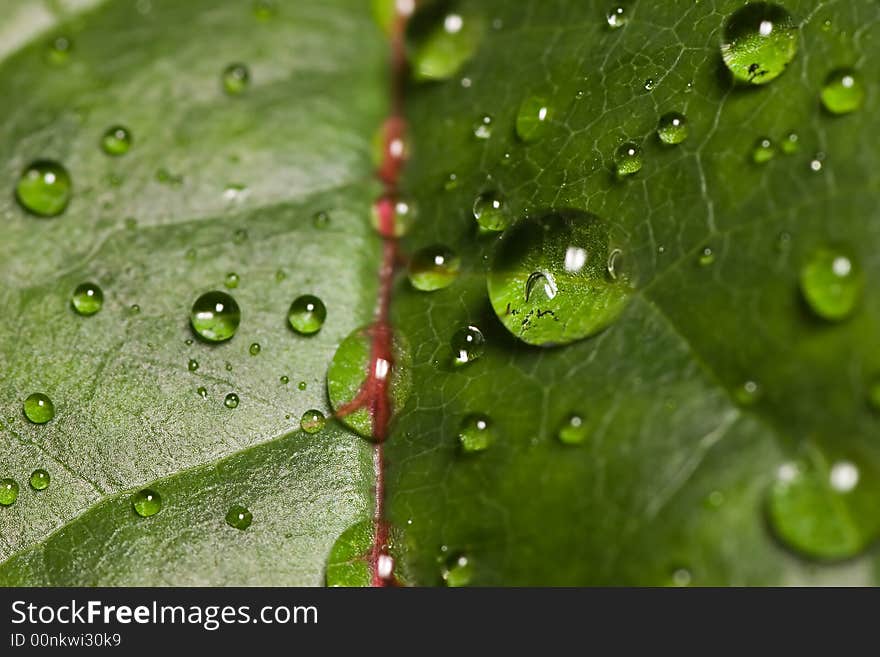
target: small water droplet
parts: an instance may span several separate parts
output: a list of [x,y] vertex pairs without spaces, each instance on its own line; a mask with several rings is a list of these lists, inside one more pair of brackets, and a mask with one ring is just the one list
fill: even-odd
[[456,554],[447,558],[441,573],[443,580],[448,587],[463,587],[469,585],[473,577],[473,566],[470,559],[464,554]]
[[48,472],[43,469],[35,469],[31,475],[29,481],[31,488],[37,491],[45,490],[50,484],[51,478]]
[[282,375],[279,380],[283,385],[287,385],[288,384],[290,379],[287,375]]
[[651,78],[649,78],[645,80],[644,85],[644,89],[648,91],[652,91],[655,87],[655,81]]
[[234,272],[229,272],[226,276],[224,280],[224,286],[228,289],[233,289],[237,288],[240,281],[239,275]]
[[320,411],[315,409],[311,409],[302,414],[300,425],[303,431],[310,434],[318,433],[324,426],[326,421],[324,414]]
[[789,155],[795,154],[800,150],[799,136],[796,132],[792,131],[786,135],[781,144],[781,149],[784,154]]
[[453,361],[455,365],[464,365],[480,358],[483,354],[485,350],[485,339],[480,329],[475,326],[468,326],[455,332],[451,339],[451,346],[453,354]]
[[132,497],[132,505],[136,513],[142,517],[149,517],[159,513],[162,507],[162,500],[160,494],[151,489],[147,488],[136,492]]
[[140,305],[136,304],[132,304],[129,308],[129,310],[130,314],[135,315],[139,314],[141,311]]
[[771,139],[767,137],[759,137],[756,141],[752,149],[751,157],[753,162],[757,164],[763,164],[768,162],[774,158],[776,154],[776,149],[775,145]]
[[617,29],[625,25],[628,20],[628,13],[626,9],[623,5],[615,5],[609,9],[606,15],[606,21],[608,26],[612,29]]
[[232,371],[233,369],[233,367],[231,363],[227,361],[225,364],[225,369],[228,371]]
[[686,117],[682,114],[677,112],[669,112],[660,118],[657,131],[658,137],[662,143],[669,145],[676,145],[685,141],[688,136],[688,126]]
[[408,272],[409,280],[415,289],[428,292],[444,289],[452,284],[458,276],[460,267],[460,258],[450,249],[442,245],[433,245],[421,249],[413,255],[409,264]]
[[782,74],[787,66],[795,57],[798,47],[798,28],[790,14],[781,6],[765,2],[756,2],[744,6],[732,14],[725,24],[721,49],[723,61],[736,81],[755,85],[768,83]]
[[120,125],[116,125],[107,129],[103,135],[101,141],[101,147],[106,154],[113,156],[119,156],[128,152],[132,143],[133,138],[129,129]]
[[248,240],[249,236],[246,229],[241,228],[236,230],[233,234],[233,242],[237,244],[241,244]]
[[833,71],[827,76],[821,91],[821,100],[826,110],[835,115],[847,114],[858,110],[863,104],[866,93],[864,84],[858,73],[852,69],[842,68]]
[[246,65],[239,63],[235,63],[230,65],[222,72],[222,86],[227,95],[236,96],[243,94],[249,85],[250,81],[250,73]]
[[545,98],[535,96],[531,96],[524,99],[519,107],[516,119],[516,133],[520,140],[527,143],[538,141],[545,136],[548,130],[552,116],[551,106]]
[[313,215],[312,220],[313,226],[318,229],[324,229],[328,227],[330,223],[330,215],[325,211],[318,211]]
[[191,326],[198,336],[210,342],[219,342],[227,340],[234,336],[239,326],[241,319],[241,311],[236,301],[229,294],[219,291],[211,291],[200,296],[194,303],[191,309],[190,318]]
[[300,381],[297,386],[299,391],[305,391],[307,388],[307,383],[304,381]]
[[282,269],[278,269],[275,274],[275,278],[276,282],[281,282],[286,279],[286,272]]
[[480,227],[484,230],[494,232],[505,230],[511,222],[504,199],[497,192],[487,192],[478,196],[475,200],[473,207],[473,215]]
[[752,380],[746,380],[741,386],[734,390],[734,396],[737,402],[744,406],[748,406],[752,405],[758,401],[761,395],[761,389],[759,384]]
[[93,315],[99,311],[103,304],[103,293],[100,287],[96,283],[87,282],[79,285],[74,291],[71,300],[72,307],[80,315],[85,316],[89,316]]
[[302,335],[311,335],[317,333],[322,327],[326,319],[327,313],[325,305],[321,299],[312,295],[302,295],[294,300],[289,308],[288,319],[291,326],[296,332]]
[[817,153],[811,161],[810,160],[809,166],[810,170],[816,173],[821,172],[824,166],[824,160],[825,156],[824,153]]
[[192,359],[189,359],[188,364],[188,369],[190,372],[194,372],[198,370],[199,366],[199,364],[196,360]]
[[228,393],[224,400],[224,405],[226,408],[233,409],[237,408],[240,402],[238,395],[235,393]]
[[582,444],[586,440],[588,433],[586,424],[580,414],[571,414],[565,420],[559,429],[557,436],[560,442],[569,445],[577,445]]
[[46,217],[53,217],[62,213],[70,201],[72,189],[72,184],[68,171],[58,162],[51,160],[36,160],[29,164],[21,174],[16,189],[16,196],[18,201],[24,209],[36,215]]
[[204,387],[201,387],[197,388],[197,394],[204,399],[207,399],[208,393],[206,388]]
[[455,172],[450,172],[446,177],[443,184],[443,188],[447,191],[451,191],[457,188],[459,184],[458,177]]
[[255,18],[262,21],[269,21],[277,15],[278,9],[276,3],[272,0],[255,0],[253,4],[253,13]]
[[251,512],[245,507],[239,504],[237,504],[230,507],[225,517],[225,521],[230,527],[241,530],[246,530],[252,523],[253,517]]
[[473,134],[478,139],[485,140],[490,138],[492,134],[492,130],[493,118],[487,114],[481,117],[473,126]]
[[618,147],[614,155],[614,160],[615,170],[619,179],[630,176],[641,170],[643,163],[641,149],[637,144],[631,142],[627,142]]
[[249,352],[251,356],[257,356],[261,351],[261,346],[260,344],[255,342],[256,343],[252,343],[249,347]]
[[446,80],[455,76],[472,57],[481,39],[484,28],[484,22],[478,16],[450,13],[445,15],[441,21],[416,44],[410,59],[410,65],[413,77],[417,80]]
[[42,393],[33,393],[26,398],[23,407],[24,413],[28,420],[36,424],[43,424],[48,422],[54,418],[55,410],[52,400],[46,395]]
[[852,256],[838,248],[821,248],[814,252],[803,267],[800,274],[800,286],[802,294],[809,307],[818,317],[831,321],[840,321],[850,316],[855,310],[862,297],[865,281],[861,268]]
[[0,480],[0,506],[8,507],[15,503],[18,497],[19,491],[19,485],[13,478],[4,478]]
[[489,448],[493,441],[493,432],[492,423],[489,417],[483,414],[475,413],[467,416],[463,419],[459,430],[458,439],[461,450],[466,453],[474,453],[483,451]]
[[703,248],[700,252],[698,259],[698,264],[704,267],[712,265],[715,261],[716,257],[714,252],[711,247],[708,246]]

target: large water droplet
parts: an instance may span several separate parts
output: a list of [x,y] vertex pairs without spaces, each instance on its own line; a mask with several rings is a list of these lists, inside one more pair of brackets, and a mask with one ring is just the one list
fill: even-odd
[[296,332],[305,335],[311,335],[317,333],[322,327],[326,319],[327,312],[324,304],[320,298],[312,295],[302,295],[293,301],[288,312],[288,319],[291,326]]
[[790,14],[781,6],[764,2],[758,2],[746,5],[732,14],[725,24],[721,52],[725,64],[736,81],[753,84],[765,84],[780,76],[795,56],[798,48],[798,30]]
[[530,96],[523,100],[519,108],[516,119],[516,134],[522,141],[527,143],[539,140],[547,133],[552,115],[551,106],[545,98],[534,96]]
[[490,418],[484,414],[479,413],[475,413],[467,416],[462,420],[459,431],[458,438],[461,450],[465,453],[474,453],[484,451],[489,448],[494,440],[492,422]]
[[641,148],[636,144],[631,142],[627,142],[618,147],[614,155],[614,160],[615,170],[618,177],[623,178],[634,174],[641,170],[643,163]]
[[513,335],[530,344],[547,346],[568,343],[593,335],[610,325],[622,312],[630,296],[634,274],[622,251],[622,240],[605,221],[594,215],[578,210],[564,210],[522,220],[505,232],[499,240],[493,256],[487,281],[489,295],[493,309],[503,324]]
[[149,517],[159,513],[162,507],[162,500],[160,494],[153,490],[148,488],[136,492],[132,497],[132,505],[136,513],[142,517]]
[[56,216],[63,212],[70,200],[72,189],[72,183],[68,172],[60,163],[50,160],[36,160],[26,167],[19,179],[16,189],[16,197],[23,208],[32,213],[40,216],[49,217]]
[[821,99],[824,106],[829,112],[839,115],[855,111],[861,107],[864,101],[866,93],[864,85],[859,75],[853,69],[838,69],[831,72],[826,79],[821,92]]
[[222,78],[222,83],[224,91],[229,95],[235,96],[243,94],[249,85],[250,81],[250,73],[246,65],[239,63],[235,63],[230,65],[223,71]]
[[401,411],[409,395],[411,386],[411,356],[408,346],[402,336],[395,332],[392,338],[392,363],[383,358],[372,359],[373,340],[379,338],[377,331],[383,330],[372,327],[364,327],[353,332],[339,345],[329,367],[327,375],[327,386],[330,402],[340,421],[366,437],[373,437],[372,414],[369,404],[353,404],[356,399],[364,400],[362,390],[369,377],[373,381],[391,378],[388,382],[388,397],[391,403],[390,414],[394,415]]
[[447,287],[455,281],[458,275],[460,267],[460,258],[450,249],[442,245],[432,245],[419,250],[412,256],[408,270],[409,280],[414,288],[421,291],[436,291]]
[[46,395],[42,393],[33,393],[26,398],[23,407],[24,413],[28,420],[36,424],[43,424],[53,419],[55,412],[54,405],[51,399]]
[[821,318],[832,321],[840,321],[851,315],[861,299],[864,287],[864,275],[856,261],[848,254],[838,248],[823,248],[814,252],[802,269],[800,276],[800,287],[804,298],[813,312]]
[[463,587],[469,585],[473,577],[473,565],[470,559],[464,554],[456,554],[446,559],[444,567],[442,571],[442,577],[447,587]]
[[251,512],[245,507],[239,504],[231,506],[225,517],[226,523],[231,527],[241,530],[246,530],[252,523],[253,517]]
[[239,326],[241,319],[241,311],[236,301],[227,293],[220,291],[211,291],[200,296],[193,304],[190,315],[191,326],[197,335],[210,342],[219,342],[227,340],[234,336]]
[[32,472],[29,481],[30,485],[34,490],[39,491],[45,490],[50,484],[51,478],[48,472],[43,469],[37,469]]
[[418,80],[444,80],[455,76],[473,55],[481,39],[484,29],[483,21],[476,16],[450,13],[443,17],[442,21],[426,34],[413,51],[410,63],[413,76]]
[[468,326],[457,331],[451,338],[451,346],[453,354],[453,361],[455,365],[463,365],[474,361],[481,357],[485,350],[485,339],[480,329],[475,326]]
[[125,126],[117,125],[109,128],[103,135],[101,141],[101,147],[106,154],[113,156],[117,156],[125,154],[129,149],[132,143],[132,136],[130,131]]
[[509,226],[511,222],[504,199],[498,193],[492,192],[486,192],[477,197],[473,206],[473,216],[482,229],[488,231],[503,231]]
[[677,112],[671,112],[662,116],[659,122],[657,131],[658,137],[662,143],[669,145],[675,145],[684,142],[688,136],[688,126],[686,117],[682,114]]
[[93,315],[99,311],[103,304],[103,293],[100,287],[96,284],[89,282],[78,285],[74,291],[71,300],[72,306],[77,313],[84,316],[88,316]]
[[315,409],[307,410],[303,415],[302,414],[300,425],[303,431],[310,434],[318,433],[325,425],[326,420],[324,414],[320,411]]

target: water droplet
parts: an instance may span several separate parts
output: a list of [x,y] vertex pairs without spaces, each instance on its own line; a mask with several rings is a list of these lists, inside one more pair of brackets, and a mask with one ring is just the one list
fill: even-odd
[[256,0],[253,4],[253,14],[258,20],[265,21],[271,20],[273,18],[277,15],[278,8],[275,2],[271,0]]
[[802,269],[800,276],[800,287],[804,298],[810,308],[817,316],[830,321],[839,321],[847,318],[854,312],[862,296],[864,285],[864,275],[859,265],[851,256],[837,248],[821,248],[812,254]]
[[809,166],[810,170],[817,173],[823,169],[825,156],[824,153],[817,153],[811,161],[810,160]]
[[739,404],[744,406],[748,406],[752,405],[758,401],[761,395],[761,389],[759,384],[752,380],[747,380],[740,386],[734,390],[734,397]]
[[230,272],[225,276],[224,284],[227,289],[233,289],[237,288],[240,281],[239,275],[234,272]]
[[376,333],[387,329],[368,326],[354,331],[345,338],[336,350],[327,373],[327,390],[332,407],[341,421],[365,437],[374,438],[372,410],[368,405],[354,403],[368,380],[390,379],[387,384],[387,395],[390,402],[389,415],[395,415],[401,411],[409,395],[411,386],[411,356],[407,343],[397,331],[391,335],[391,358],[373,358],[373,340],[381,341],[388,338],[387,334]]
[[480,329],[475,326],[468,326],[455,332],[451,339],[451,346],[453,354],[453,361],[455,365],[464,365],[480,358],[483,354],[485,350],[485,339]]
[[619,178],[623,178],[634,174],[641,170],[643,164],[641,152],[641,148],[637,145],[631,142],[627,142],[618,147],[614,155],[614,160],[615,170]]
[[30,485],[34,490],[39,491],[45,490],[50,484],[51,477],[47,471],[43,469],[35,469],[32,473],[29,480]]
[[789,155],[795,154],[800,150],[799,135],[793,131],[787,134],[781,144],[781,149],[784,154]]
[[490,231],[503,231],[510,225],[510,219],[504,199],[498,194],[494,192],[486,192],[477,197],[473,206],[473,215],[479,225],[483,230]]
[[434,245],[420,249],[413,255],[409,264],[408,272],[409,280],[415,289],[428,292],[444,289],[452,284],[458,276],[460,267],[460,258],[450,249],[442,245]]
[[311,335],[318,332],[325,322],[327,313],[325,305],[321,299],[312,295],[302,295],[294,300],[290,307],[288,314],[288,319],[291,326],[296,332],[302,335]]
[[416,80],[446,80],[456,75],[473,55],[481,39],[484,28],[483,22],[478,16],[449,13],[418,43],[413,51],[410,63],[413,76]]
[[103,304],[103,293],[100,287],[94,283],[88,282],[79,285],[74,291],[71,300],[72,306],[77,313],[84,316],[88,316],[93,315],[99,311]]
[[27,166],[21,174],[16,189],[16,198],[23,208],[35,215],[46,217],[52,217],[61,214],[67,206],[71,198],[72,184],[68,171],[59,163],[51,160],[36,160]]
[[790,14],[779,5],[763,2],[758,2],[746,5],[732,14],[725,24],[721,52],[724,62],[736,81],[753,84],[765,84],[778,77],[795,57],[798,47],[798,29]]
[[442,577],[447,587],[463,587],[469,585],[473,577],[473,565],[466,555],[462,554],[456,554],[446,559],[442,573]]
[[282,375],[279,380],[283,385],[287,385],[288,384],[290,379],[287,375]]
[[462,451],[466,453],[474,453],[483,451],[489,448],[493,441],[493,437],[492,423],[489,417],[483,414],[475,413],[467,416],[463,419],[459,430],[458,439]]
[[208,393],[206,388],[204,387],[201,387],[197,388],[197,394],[204,399],[207,399]]
[[318,229],[323,229],[329,226],[330,222],[330,215],[325,211],[318,211],[313,215],[312,220],[313,226]]
[[244,506],[237,504],[230,507],[230,508],[225,517],[225,521],[229,526],[243,531],[247,529],[252,523],[253,517],[251,512]]
[[300,425],[302,430],[309,434],[314,434],[319,432],[325,425],[326,420],[324,414],[320,411],[315,409],[311,409],[302,414]]
[[228,371],[232,371],[233,369],[233,367],[231,363],[227,361],[225,364],[225,369]]
[[141,310],[140,306],[137,304],[132,304],[129,309],[129,312],[134,315],[138,314],[142,311]]
[[647,78],[649,79],[646,79],[643,86],[646,91],[651,91],[653,90],[655,86],[655,81],[651,78]]
[[516,133],[523,142],[534,142],[544,137],[548,130],[552,116],[551,107],[546,99],[535,96],[530,96],[523,100],[519,108],[516,119]]
[[297,386],[299,391],[305,391],[307,388],[307,383],[304,381],[300,381]]
[[251,356],[255,356],[259,354],[261,351],[261,345],[258,343],[252,343],[249,347],[249,352]]
[[277,270],[275,274],[275,278],[276,282],[281,282],[286,279],[286,274],[284,270],[280,269],[278,270]]
[[239,326],[241,319],[241,312],[237,303],[229,294],[219,291],[211,291],[200,296],[193,304],[190,315],[191,326],[197,335],[205,340],[212,342],[219,342],[227,340],[234,336]]
[[863,464],[847,459],[830,459],[813,446],[796,462],[785,463],[778,469],[776,481],[771,487],[767,508],[771,527],[778,538],[786,545],[800,554],[814,559],[839,560],[856,556],[875,540],[880,532],[880,516],[873,512],[878,494],[878,477]]
[[136,513],[142,517],[149,517],[159,513],[162,507],[162,500],[160,494],[153,490],[148,488],[136,492],[132,497],[132,505]]
[[458,177],[455,172],[450,172],[445,179],[443,187],[445,191],[451,191],[457,188],[459,184]]
[[13,478],[0,479],[0,506],[8,507],[15,503],[18,497],[19,491],[19,485]]
[[104,152],[109,155],[116,156],[125,154],[129,149],[132,143],[132,133],[124,126],[117,125],[109,128],[103,135],[101,141],[101,146]]
[[707,246],[703,248],[700,252],[698,259],[698,264],[704,267],[712,265],[715,261],[716,257],[714,252],[712,248]]
[[230,64],[223,72],[222,77],[222,85],[224,90],[228,95],[235,96],[243,94],[250,82],[250,74],[248,69],[244,64],[238,63]]
[[194,372],[198,370],[199,366],[199,364],[196,360],[192,359],[189,359],[188,364],[188,369],[190,372]]
[[36,424],[43,424],[53,419],[55,412],[54,405],[51,399],[46,395],[42,393],[33,393],[26,398],[23,407],[24,413],[28,420]]
[[606,15],[606,22],[611,29],[617,29],[625,25],[628,20],[628,13],[623,5],[616,5],[609,9]]
[[238,407],[240,401],[238,395],[235,393],[228,393],[224,400],[224,406],[230,409],[234,409]]
[[670,112],[661,116],[658,126],[657,133],[661,142],[668,145],[674,145],[679,144],[686,140],[688,136],[688,126],[686,117],[682,114],[677,112]]
[[478,139],[485,140],[490,138],[492,134],[492,130],[493,118],[487,114],[481,117],[473,126],[473,134]]
[[624,309],[631,293],[634,271],[620,246],[623,242],[613,227],[595,215],[578,210],[564,210],[522,220],[506,231],[498,241],[491,263],[487,282],[490,301],[497,316],[511,333],[526,343],[546,346],[569,343],[595,334],[610,325]]
[[241,244],[248,240],[249,236],[246,229],[241,228],[236,230],[233,234],[233,242],[237,244]]
[[412,201],[386,195],[379,198],[373,205],[371,215],[372,226],[382,236],[388,238],[398,238],[404,236],[412,225],[416,216],[416,208]]
[[757,164],[763,164],[773,159],[776,154],[776,149],[775,145],[771,139],[766,137],[759,137],[756,141],[753,147],[751,155],[753,162]]
[[848,113],[858,110],[863,104],[866,93],[864,85],[859,75],[852,69],[843,68],[832,71],[827,77],[821,91],[821,99],[825,109],[834,114],[839,115]]
[[691,572],[685,568],[676,568],[672,574],[672,582],[674,586],[681,587],[685,587],[690,585],[692,578]]
[[587,427],[582,417],[577,414],[571,414],[566,419],[560,428],[557,435],[560,442],[570,445],[575,445],[582,444],[586,439],[588,434]]

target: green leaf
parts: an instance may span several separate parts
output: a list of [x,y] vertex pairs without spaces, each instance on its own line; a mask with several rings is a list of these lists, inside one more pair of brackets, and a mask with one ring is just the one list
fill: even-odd
[[[443,81],[411,81],[405,92],[410,154],[401,186],[418,215],[400,247],[407,255],[443,244],[462,264],[450,286],[430,292],[415,290],[401,270],[392,293],[392,319],[411,356],[411,391],[384,447],[386,511],[396,535],[394,557],[407,583],[423,585],[734,584],[878,584],[876,491],[880,489],[879,416],[866,401],[880,368],[876,207],[880,182],[871,136],[880,133],[880,100],[868,77],[880,47],[880,8],[869,0],[840,4],[782,0],[799,29],[797,54],[778,78],[754,87],[734,86],[720,56],[725,22],[743,1],[628,2],[623,27],[608,27],[609,4],[595,0],[462,0],[428,7],[436,22],[452,11],[482,27],[465,52],[437,32],[441,23],[414,24],[409,53],[439,53]],[[322,584],[327,566],[349,584],[366,582],[362,564],[374,502],[373,447],[337,421],[312,436],[297,428],[303,410],[315,408],[330,416],[325,377],[338,344],[374,318],[382,243],[370,226],[370,206],[382,189],[374,182],[373,137],[390,110],[387,36],[363,0],[282,3],[271,20],[257,20],[248,3],[152,0],[145,15],[132,3],[113,0],[57,17],[37,3],[15,1],[0,26],[0,35],[19,35],[0,55],[3,133],[8,194],[0,197],[6,248],[0,263],[0,400],[0,478],[13,476],[22,488],[15,504],[0,509],[0,584]],[[479,228],[471,209],[483,194],[497,194],[510,218],[569,211],[591,212],[607,224],[635,286],[605,330],[558,347],[528,345],[502,324],[489,302],[486,274],[500,237]],[[865,290],[851,317],[832,323],[813,315],[801,295],[801,273],[813,253],[841,249],[856,263]],[[61,216],[44,220],[24,213],[11,194],[21,170],[40,157],[64,162],[73,180],[73,197]],[[187,344],[189,307],[201,293],[222,288],[229,271],[241,278],[231,293],[243,311],[237,335],[221,345]],[[832,117],[820,104],[821,85],[836,68],[855,69],[867,83],[864,104],[853,113]],[[324,300],[328,319],[315,336],[298,336],[286,323],[290,302],[305,293]],[[480,357],[456,367],[451,339],[469,325],[486,336]],[[70,309],[71,292],[86,280],[102,286],[103,308],[89,318]],[[21,403],[34,391],[50,395],[55,418],[40,427],[25,420]],[[688,138],[676,146],[660,143],[657,122],[672,111],[686,116]],[[473,417],[488,417],[488,447],[465,453],[458,435]],[[615,174],[614,152],[627,141],[641,148],[641,171],[622,179]],[[132,130],[132,147],[118,158],[101,152],[101,136],[115,124]],[[238,61],[247,65],[251,80],[240,96],[223,93],[221,72]],[[131,494],[148,486],[163,496],[161,512],[143,519],[131,507]],[[764,136],[786,147],[760,166],[752,161],[753,145]],[[252,511],[253,523],[244,531],[226,525],[225,515],[237,503]],[[46,55],[46,42],[63,33],[74,45],[63,62]],[[548,108],[517,137],[520,107],[536,108]],[[37,467],[51,472],[49,488],[36,492],[26,482]],[[222,405],[230,391],[241,397],[235,410]],[[585,303],[560,306],[564,311],[591,312]]]

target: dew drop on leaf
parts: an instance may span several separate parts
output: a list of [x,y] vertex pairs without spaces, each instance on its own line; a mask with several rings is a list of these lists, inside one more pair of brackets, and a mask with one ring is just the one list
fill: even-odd
[[234,272],[229,272],[226,276],[224,280],[224,286],[228,289],[233,289],[237,288],[240,281],[238,274]]
[[103,302],[103,292],[99,286],[94,283],[89,282],[83,283],[76,287],[71,298],[71,303],[73,308],[79,315],[86,316],[90,316],[96,313],[102,308]]
[[657,131],[658,137],[662,143],[669,145],[674,145],[679,144],[686,140],[688,136],[688,126],[686,117],[682,114],[677,112],[671,112],[664,115],[660,118]]
[[484,414],[478,413],[474,413],[464,417],[459,428],[458,439],[461,450],[465,453],[474,453],[484,451],[490,447],[494,439],[492,422],[490,418]]
[[45,490],[50,484],[51,477],[45,469],[36,469],[31,474],[29,481],[31,488],[37,491]]
[[637,144],[631,142],[627,142],[618,147],[614,155],[614,164],[616,173],[619,178],[624,178],[632,175],[641,170],[643,163],[641,149]]
[[809,307],[818,317],[831,321],[841,321],[852,314],[861,299],[864,287],[864,275],[859,265],[849,254],[838,248],[821,248],[813,253],[802,268],[800,275],[800,288],[804,299]]
[[325,415],[320,411],[315,409],[311,409],[302,414],[300,425],[302,430],[310,434],[318,433],[325,426]]
[[866,94],[864,85],[861,78],[857,72],[851,69],[836,69],[827,76],[821,91],[821,99],[824,106],[830,113],[838,115],[854,112],[862,106]]
[[188,369],[190,372],[194,372],[198,370],[199,366],[199,362],[194,359],[189,359],[188,364]]
[[578,414],[574,413],[567,417],[560,427],[557,436],[560,442],[569,445],[576,445],[581,444],[587,439],[587,426],[582,416]]
[[608,11],[606,15],[606,21],[608,26],[612,29],[617,29],[625,25],[628,19],[628,13],[626,9],[623,5],[613,5]]
[[237,408],[240,402],[239,396],[235,393],[228,393],[225,397],[224,401],[224,405],[226,408],[233,409]]
[[101,148],[107,154],[113,156],[119,156],[127,153],[132,143],[132,135],[129,129],[120,125],[116,125],[107,129],[103,135],[101,141]]
[[455,554],[446,559],[444,566],[441,573],[443,581],[447,587],[464,587],[469,585],[473,577],[473,565],[470,559],[464,554]]
[[300,381],[297,386],[299,391],[305,391],[307,388],[307,383],[304,381]]
[[257,356],[261,351],[261,346],[260,344],[255,342],[256,343],[252,343],[249,347],[249,352],[251,356]]
[[534,96],[529,96],[523,100],[519,107],[516,119],[516,133],[521,141],[528,143],[537,141],[544,137],[548,130],[552,116],[551,106],[545,98]]
[[238,63],[234,63],[225,68],[221,76],[223,88],[227,95],[236,96],[243,94],[250,82],[250,74],[248,69],[244,64]]
[[760,399],[761,393],[761,387],[755,380],[747,380],[734,390],[734,397],[739,404],[745,406],[749,406],[754,404]]
[[746,5],[733,13],[725,23],[721,48],[722,60],[737,82],[759,85],[768,83],[782,74],[787,66],[795,57],[798,47],[798,29],[789,12],[779,5],[763,2],[757,2]]
[[698,259],[698,264],[703,267],[711,266],[715,261],[716,257],[714,252],[712,248],[707,246],[702,249],[699,254]]
[[325,305],[321,299],[313,295],[301,295],[293,301],[288,312],[288,320],[293,330],[302,335],[311,335],[317,333],[322,327],[326,319],[327,313]]
[[53,39],[48,43],[46,57],[51,64],[58,65],[62,65],[67,63],[73,50],[73,41],[68,37],[64,35],[59,35]]
[[203,399],[207,399],[208,393],[206,388],[204,387],[201,387],[197,388],[197,394]]
[[759,137],[756,141],[752,148],[751,157],[752,161],[757,164],[763,164],[768,162],[774,158],[776,154],[776,147],[773,141],[767,137]]
[[14,504],[18,497],[19,491],[19,486],[16,480],[9,478],[0,479],[0,506],[8,507]]
[[35,215],[46,217],[52,217],[61,214],[65,209],[70,201],[72,190],[72,184],[68,171],[58,162],[51,160],[36,160],[27,166],[21,174],[16,187],[16,198],[23,208]]
[[413,76],[416,80],[446,80],[456,75],[474,54],[481,40],[484,29],[484,21],[478,16],[455,13],[448,13],[420,39],[413,51],[410,63]]
[[498,318],[511,333],[528,344],[548,346],[568,343],[594,335],[614,322],[624,309],[632,291],[634,271],[625,254],[623,241],[609,224],[595,215],[579,210],[564,210],[524,219],[513,226],[500,237],[492,258],[487,281],[490,302]]
[[480,195],[476,198],[472,209],[473,215],[480,228],[486,231],[492,232],[503,231],[510,225],[510,219],[504,199],[497,192],[487,192]]
[[413,287],[418,290],[428,292],[444,289],[452,284],[458,276],[460,267],[460,259],[451,249],[442,245],[432,245],[419,250],[411,258],[408,269],[408,277]]
[[252,514],[247,508],[239,504],[237,504],[230,507],[225,517],[226,523],[231,527],[242,531],[247,529],[252,523],[253,518]]
[[786,135],[781,144],[781,149],[784,154],[789,155],[796,154],[800,149],[799,136],[796,132],[792,131]]
[[235,299],[227,293],[220,291],[211,291],[200,296],[194,303],[191,309],[190,318],[191,326],[198,336],[210,342],[219,342],[227,340],[234,336],[240,324],[241,318],[241,311]]
[[36,424],[43,424],[53,419],[55,412],[54,405],[51,399],[46,395],[42,393],[33,393],[26,398],[23,407],[24,413],[28,420]]
[[147,488],[136,492],[132,497],[132,505],[136,513],[142,517],[149,517],[159,513],[162,507],[162,500],[160,494],[151,489]]
[[328,227],[330,223],[330,216],[328,212],[324,211],[319,211],[314,213],[312,217],[312,223],[315,228],[319,229],[323,229]]
[[454,364],[458,366],[472,362],[482,356],[485,350],[485,338],[479,328],[475,326],[468,326],[455,332],[451,339],[451,345]]
[[473,126],[473,134],[478,139],[485,140],[490,138],[492,134],[492,130],[493,118],[487,114],[481,117]]

